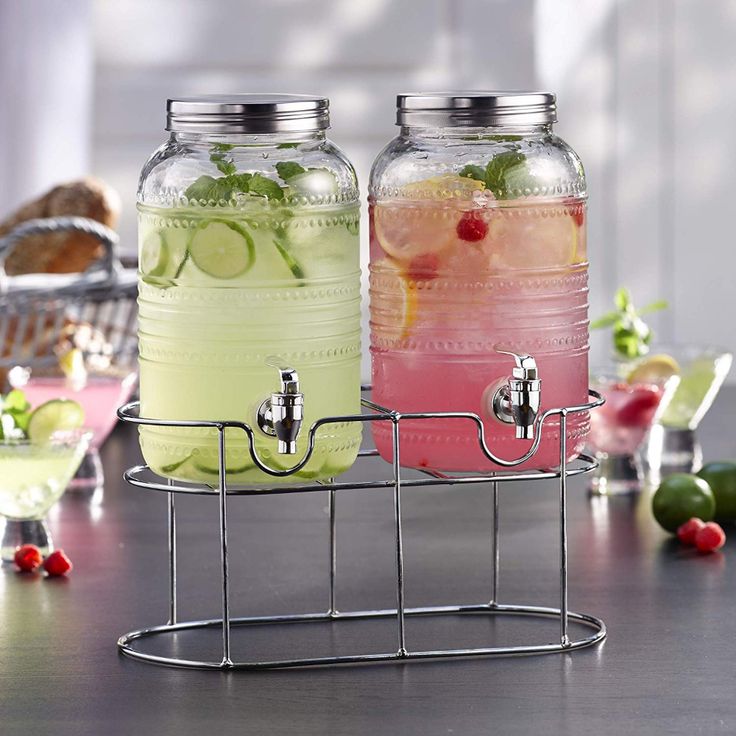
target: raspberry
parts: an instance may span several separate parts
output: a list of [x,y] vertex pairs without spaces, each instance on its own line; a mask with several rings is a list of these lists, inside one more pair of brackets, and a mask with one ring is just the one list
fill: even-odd
[[72,570],[73,566],[70,560],[63,551],[64,550],[59,549],[50,554],[43,562],[44,569],[45,569],[49,576],[62,576]]
[[42,564],[43,560],[41,553],[38,547],[32,544],[26,544],[17,548],[14,555],[14,562],[21,572],[30,572],[35,570]]
[[406,276],[410,279],[416,281],[428,281],[437,277],[439,266],[439,256],[435,253],[429,253],[417,256],[410,261],[406,269]]
[[696,517],[692,517],[686,522],[681,525],[677,530],[677,537],[683,544],[690,545],[694,545],[697,533],[705,526],[705,522]]
[[488,231],[488,225],[479,214],[473,211],[464,212],[457,225],[456,230],[458,237],[462,240],[470,242],[477,242],[483,239],[486,235]]
[[585,216],[585,212],[584,205],[580,202],[572,198],[565,199],[565,204],[568,212],[576,224],[580,227],[584,224]]
[[695,545],[698,551],[702,553],[710,553],[722,547],[726,541],[726,537],[724,532],[720,525],[714,522],[708,522],[695,534]]
[[651,423],[655,413],[660,403],[660,394],[658,390],[652,387],[644,386],[635,387],[628,400],[619,410],[617,416],[618,423],[622,426],[647,428]]

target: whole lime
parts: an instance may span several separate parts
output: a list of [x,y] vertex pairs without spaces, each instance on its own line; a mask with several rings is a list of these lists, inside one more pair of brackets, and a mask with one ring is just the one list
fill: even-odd
[[726,521],[731,522],[736,521],[736,462],[712,462],[707,464],[699,471],[698,476],[706,481],[712,490],[716,502],[715,518],[719,521]]
[[712,490],[706,481],[695,475],[680,473],[676,473],[664,479],[655,493],[652,502],[652,508],[655,519],[664,529],[672,533],[676,532],[679,526],[694,516],[708,522],[713,519],[715,512],[715,500]]

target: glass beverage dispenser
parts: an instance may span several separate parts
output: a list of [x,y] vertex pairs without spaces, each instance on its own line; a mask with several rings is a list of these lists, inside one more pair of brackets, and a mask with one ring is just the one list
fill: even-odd
[[[584,404],[588,401],[588,302],[586,236],[586,186],[582,163],[573,150],[551,130],[557,114],[554,94],[505,91],[400,95],[397,99],[399,134],[375,160],[370,181],[371,252],[370,275],[371,345],[374,400],[401,412],[470,411],[482,416],[488,445],[502,459],[521,457],[530,446],[535,430],[534,420],[543,409]],[[480,450],[476,426],[470,420],[448,419],[402,421],[401,463],[407,466],[462,471],[498,469]],[[547,468],[559,464],[559,423],[546,423],[539,451],[520,468]],[[588,413],[569,415],[567,445],[570,459],[580,452],[589,427]],[[371,423],[378,450],[385,459],[392,458],[391,429],[387,422]]]
[[[182,98],[168,100],[167,140],[145,164],[139,184],[139,325],[141,414],[154,419],[241,420],[255,428],[257,452],[274,469],[292,468],[307,450],[306,433],[298,440],[300,421],[306,430],[318,417],[358,413],[360,409],[360,348],[359,203],[355,171],[340,150],[324,136],[329,124],[328,99],[296,95],[237,95]],[[216,482],[219,469],[216,430],[142,426],[139,441],[147,463],[158,474],[186,481]],[[360,423],[323,425],[317,433],[315,451],[308,465],[287,480],[330,477],[347,469],[355,459],[361,439]],[[227,429],[227,480],[252,483],[277,481],[256,468],[248,452],[248,438],[241,430]]]

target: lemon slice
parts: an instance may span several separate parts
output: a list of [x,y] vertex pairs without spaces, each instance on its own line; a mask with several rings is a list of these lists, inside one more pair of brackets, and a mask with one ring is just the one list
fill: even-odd
[[218,279],[231,279],[241,275],[251,268],[255,259],[255,249],[253,238],[240,224],[224,219],[211,219],[203,222],[195,229],[189,243],[189,253],[192,260],[199,270]]
[[681,371],[678,363],[672,356],[665,354],[658,354],[648,357],[642,361],[631,371],[627,377],[627,383],[657,383],[665,380],[674,375],[679,375]]
[[53,399],[42,404],[33,411],[29,419],[27,433],[30,440],[34,442],[47,442],[56,431],[67,431],[79,429],[83,426],[85,414],[80,404],[75,401],[67,399]]
[[376,205],[373,215],[374,233],[379,244],[386,254],[403,264],[423,255],[442,252],[450,249],[457,240],[456,229],[459,216],[457,210],[432,204]]
[[419,256],[448,251],[458,240],[456,229],[463,208],[467,208],[472,201],[474,192],[482,190],[485,186],[483,182],[448,174],[410,183],[402,187],[401,193],[406,202],[390,205],[377,203],[373,213],[373,230],[377,241],[385,253],[400,262],[405,263]]
[[492,266],[501,269],[541,269],[565,267],[578,261],[578,251],[579,229],[573,217],[565,211],[557,212],[557,208],[549,208],[548,212],[542,206],[526,207],[500,212],[490,220],[489,236]]

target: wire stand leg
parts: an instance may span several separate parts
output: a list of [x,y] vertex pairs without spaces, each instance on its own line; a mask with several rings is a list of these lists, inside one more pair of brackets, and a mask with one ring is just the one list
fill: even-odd
[[229,581],[227,535],[227,495],[226,472],[225,429],[221,427],[218,430],[218,448],[219,496],[221,557],[222,595],[222,624],[223,654],[222,667],[232,666],[230,650],[230,622],[229,599]]
[[560,494],[559,500],[560,512],[560,640],[563,647],[570,646],[570,641],[568,635],[568,570],[567,527],[567,439],[566,435],[567,425],[567,411],[563,409],[560,414],[560,484],[559,488]]
[[489,604],[492,607],[496,607],[498,603],[499,565],[499,504],[498,481],[493,481],[491,485],[492,490],[493,510],[492,556],[491,598]]
[[[330,584],[329,595],[329,603],[328,614],[333,617],[338,613],[336,606],[336,501],[336,490],[330,490],[328,499],[329,519],[330,530],[329,535],[330,553],[329,562],[330,560],[329,577]],[[329,484],[334,484],[334,477],[328,479]]]
[[393,452],[394,500],[395,530],[397,575],[397,614],[399,649],[397,654],[401,657],[406,656],[407,652],[405,642],[404,599],[403,541],[402,536],[400,455],[400,445],[399,416],[394,416],[392,426]]
[[[172,625],[177,623],[177,563],[176,530],[175,497],[174,492],[168,491],[168,544],[169,566],[169,610],[168,625]],[[173,485],[173,480],[169,478],[167,481],[168,485]]]

